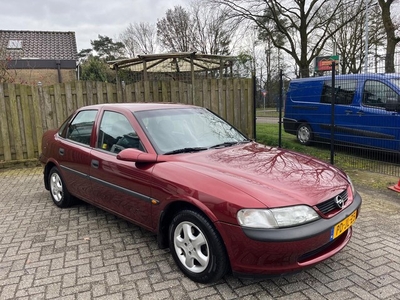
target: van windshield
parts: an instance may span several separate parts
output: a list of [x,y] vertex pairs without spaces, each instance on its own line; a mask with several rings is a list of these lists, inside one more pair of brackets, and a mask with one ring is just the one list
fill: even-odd
[[397,88],[399,88],[400,90],[400,78],[396,78],[394,79],[390,79],[391,82],[397,86]]

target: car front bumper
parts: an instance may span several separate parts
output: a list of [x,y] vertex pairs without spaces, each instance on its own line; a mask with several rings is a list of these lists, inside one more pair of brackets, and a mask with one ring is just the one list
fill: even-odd
[[296,272],[321,262],[329,258],[337,253],[347,245],[352,235],[352,227],[349,228],[336,238],[332,240],[332,229],[337,224],[344,220],[357,210],[357,217],[358,217],[362,200],[357,192],[353,201],[345,210],[330,219],[320,219],[314,222],[299,226],[290,228],[264,230],[264,229],[246,229],[239,226],[225,223],[221,223],[225,234],[224,239],[228,252],[233,273],[238,276],[255,277],[260,276],[276,276]]

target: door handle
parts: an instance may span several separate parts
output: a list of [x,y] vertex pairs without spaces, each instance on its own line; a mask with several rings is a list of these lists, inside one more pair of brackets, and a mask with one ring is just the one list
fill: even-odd
[[98,168],[99,166],[99,161],[97,160],[92,160],[91,162],[91,166],[95,168]]
[[357,114],[358,115],[360,116],[365,114],[366,113],[362,111],[358,111]]
[[63,156],[65,151],[64,148],[59,148],[59,153],[62,157]]
[[345,110],[346,115],[352,114],[353,111],[351,110]]

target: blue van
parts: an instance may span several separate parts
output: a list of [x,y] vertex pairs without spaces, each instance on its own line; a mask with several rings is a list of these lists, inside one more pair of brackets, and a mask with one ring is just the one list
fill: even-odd
[[307,145],[316,139],[331,139],[332,92],[335,91],[334,118],[334,141],[354,144],[363,147],[400,151],[400,74],[352,74],[350,75],[336,75],[335,80],[335,87],[332,86],[332,76],[295,79],[291,80],[286,97],[285,112],[283,120],[284,130],[288,133],[296,135],[298,140],[301,144]]

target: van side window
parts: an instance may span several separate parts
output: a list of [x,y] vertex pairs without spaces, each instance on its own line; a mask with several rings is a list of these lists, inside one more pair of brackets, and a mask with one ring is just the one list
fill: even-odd
[[398,98],[397,93],[387,85],[381,82],[372,80],[365,81],[362,100],[362,104],[366,106],[380,107],[384,108],[387,102],[396,102]]
[[[344,105],[350,105],[353,101],[355,93],[356,86],[357,80],[336,80],[335,83],[335,91],[336,95],[335,100],[335,104]],[[331,104],[332,100],[332,83],[329,79],[328,81],[324,81],[324,84],[321,97],[321,103],[327,103]]]

